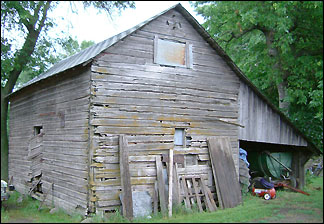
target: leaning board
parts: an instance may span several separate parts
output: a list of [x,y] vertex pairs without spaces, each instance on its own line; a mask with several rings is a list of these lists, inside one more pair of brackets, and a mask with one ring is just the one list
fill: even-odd
[[208,137],[207,140],[212,166],[212,169],[215,181],[215,184],[219,191],[218,199],[222,204],[224,208],[231,208],[236,206],[242,202],[241,191],[232,155],[232,149],[231,151],[230,141],[228,137]]

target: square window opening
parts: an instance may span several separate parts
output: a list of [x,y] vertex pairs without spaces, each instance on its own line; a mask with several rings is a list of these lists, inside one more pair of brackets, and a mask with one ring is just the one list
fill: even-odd
[[192,45],[186,42],[182,42],[178,41],[162,39],[157,36],[155,36],[154,43],[154,63],[159,64],[164,66],[181,67],[188,68],[192,68]]
[[34,136],[36,136],[42,133],[42,131],[43,127],[41,126],[34,126]]
[[174,143],[175,146],[185,146],[185,129],[183,128],[175,128]]

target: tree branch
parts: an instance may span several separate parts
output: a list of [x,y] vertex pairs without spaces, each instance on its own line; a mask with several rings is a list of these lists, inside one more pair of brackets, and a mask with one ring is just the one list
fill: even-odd
[[[6,95],[10,93],[14,87],[18,78],[24,67],[30,60],[31,56],[34,51],[35,46],[37,42],[39,35],[46,19],[47,10],[49,9],[51,1],[47,1],[43,9],[43,16],[40,22],[40,24],[37,30],[32,29],[28,29],[28,33],[24,44],[21,50],[18,51],[15,57],[14,61],[13,70],[12,69],[9,75],[9,78],[4,88]],[[35,26],[31,24],[30,24],[30,26]],[[34,24],[38,22],[36,20],[36,22]]]
[[229,42],[233,39],[238,39],[245,35],[246,34],[256,29],[256,27],[254,26],[250,28],[242,31],[239,35],[235,35],[234,32],[231,32],[231,36],[230,39],[229,39],[226,41],[224,42]]
[[51,1],[47,1],[46,4],[43,9],[43,13],[42,18],[40,22],[38,29],[37,27],[37,32],[41,33],[40,32],[41,30],[44,25],[45,21],[47,17],[47,12],[50,7]]
[[234,39],[238,39],[245,35],[246,34],[254,30],[259,30],[264,33],[267,32],[266,28],[262,27],[258,25],[255,25],[247,29],[243,30],[242,31],[241,33],[237,35],[232,31],[229,33],[231,33],[231,37],[227,40],[222,40],[227,43],[227,44]]
[[31,22],[33,25],[32,29],[35,29],[37,21],[38,21],[39,17],[39,12],[41,8],[41,6],[42,6],[44,2],[39,2],[39,3],[34,11],[33,17],[32,18],[32,22]]

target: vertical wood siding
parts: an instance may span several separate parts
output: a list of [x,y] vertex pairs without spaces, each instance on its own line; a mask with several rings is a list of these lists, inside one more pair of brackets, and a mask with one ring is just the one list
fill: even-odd
[[[34,136],[34,126],[43,126],[44,134],[43,139],[42,168],[42,183],[43,195],[49,192],[46,198],[46,203],[51,204],[53,199],[56,205],[70,211],[77,207],[84,211],[87,207],[87,166],[88,131],[89,101],[90,88],[89,84],[90,76],[89,71],[64,79],[48,81],[46,85],[41,88],[37,85],[28,93],[18,95],[11,99],[10,106],[9,165],[9,175],[14,177],[14,184],[19,192],[24,193],[28,193],[29,187],[27,183],[32,177],[30,171],[31,162],[27,158],[29,141]],[[60,118],[59,113],[64,113],[64,121]],[[54,193],[51,192],[52,183],[54,183]]]
[[298,134],[297,134],[295,130],[284,121],[277,112],[276,112],[265,102],[259,97],[254,92],[251,88],[242,81],[240,83],[239,103],[240,107],[239,114],[239,123],[246,127],[239,129],[239,139],[242,140],[259,142],[281,144],[301,146],[307,146],[306,140]]
[[[118,141],[119,134],[125,134],[128,142],[131,180],[133,190],[147,190],[152,194],[156,178],[155,155],[168,154],[169,149],[174,147],[174,136],[175,128],[186,128],[186,136],[191,136],[191,145],[184,149],[174,148],[174,154],[185,154],[187,165],[178,169],[180,174],[188,174],[201,173],[214,193],[214,188],[206,140],[206,136],[229,136],[231,143],[236,167],[238,171],[238,127],[215,120],[215,118],[221,118],[238,123],[238,103],[239,79],[232,71],[223,60],[177,11],[171,10],[115,44],[97,57],[91,68],[91,99],[90,118],[92,142],[91,170],[92,200],[98,210],[110,210],[120,208],[119,194],[121,189],[120,180]],[[192,43],[193,57],[193,69],[188,68],[161,66],[153,63],[154,49],[154,39],[155,35],[162,38],[184,42]],[[181,22],[181,28],[174,29],[166,23],[167,20]]]

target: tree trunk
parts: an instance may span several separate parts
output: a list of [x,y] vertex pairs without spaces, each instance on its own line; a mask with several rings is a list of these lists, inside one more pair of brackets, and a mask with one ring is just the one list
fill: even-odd
[[274,65],[272,66],[274,71],[277,70],[283,80],[283,81],[278,84],[277,85],[278,94],[279,98],[279,108],[283,110],[285,112],[287,111],[289,106],[289,102],[284,101],[287,96],[287,91],[288,85],[287,78],[290,74],[286,71],[284,71],[281,65],[281,61],[278,49],[273,45],[274,39],[274,31],[272,30],[265,30],[267,31],[263,31],[265,35],[266,39],[266,43],[268,48],[268,55],[271,57],[275,58],[276,61]]
[[277,86],[279,98],[279,108],[281,109],[285,112],[287,111],[289,106],[289,102],[286,102],[284,101],[287,95],[287,81],[284,80],[284,81],[278,84]]
[[[8,104],[8,99],[5,98],[5,96],[12,92],[18,78],[22,71],[30,60],[41,31],[44,26],[45,22],[47,18],[47,12],[51,5],[51,1],[46,1],[42,2],[39,2],[37,6],[34,11],[33,20],[29,21],[25,19],[22,20],[22,23],[28,31],[27,36],[23,45],[22,49],[18,51],[18,52],[14,59],[14,64],[13,68],[10,72],[7,82],[3,88],[1,85],[1,179],[8,180],[8,172],[9,168],[8,157],[8,139],[7,126]],[[36,25],[39,27],[36,30]]]
[[7,125],[8,105],[8,100],[4,97],[7,95],[6,90],[5,92],[3,88],[1,88],[1,179],[7,181],[8,181],[8,144]]

